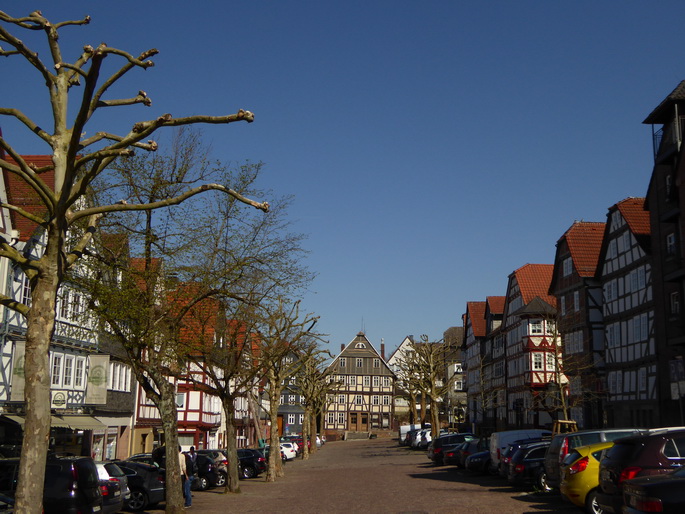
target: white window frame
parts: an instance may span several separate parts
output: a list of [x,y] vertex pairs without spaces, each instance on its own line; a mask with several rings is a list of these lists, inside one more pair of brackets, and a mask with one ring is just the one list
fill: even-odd
[[50,380],[51,386],[62,387],[62,378],[64,358],[64,354],[60,353],[53,353],[51,357],[50,366],[50,372],[51,378]]
[[341,368],[345,368],[346,366],[346,357],[340,357],[339,361],[339,365]]
[[175,397],[175,401],[177,410],[185,410],[186,404],[186,393],[184,392],[177,392]]
[[383,387],[390,387],[391,383],[391,377],[388,376],[384,376],[383,379]]
[[363,376],[363,386],[366,387],[370,387],[371,383],[371,377],[369,376]]
[[579,291],[574,291],[573,295],[574,303],[574,311],[576,312],[580,311],[580,306]]
[[64,362],[64,367],[62,381],[63,387],[67,388],[71,388],[73,385],[74,368],[75,356],[73,355],[65,355]]
[[295,414],[288,414],[288,419],[287,421],[288,425],[294,425],[295,423]]
[[541,371],[543,370],[544,362],[542,355],[542,353],[538,352],[534,352],[532,353],[531,362],[531,369],[534,371]]
[[359,394],[355,395],[355,405],[363,405],[363,395]]
[[73,384],[75,389],[85,389],[85,379],[86,361],[85,357],[81,357],[77,356],[75,359],[74,378]]
[[571,257],[566,257],[562,262],[562,275],[563,277],[567,277],[571,275],[573,271],[573,261]]
[[359,368],[363,367],[363,358],[356,358],[356,367]]
[[344,412],[339,412],[338,415],[338,424],[344,425],[346,422],[346,413]]
[[380,376],[376,375],[375,374],[372,378],[372,383],[373,387],[380,387]]

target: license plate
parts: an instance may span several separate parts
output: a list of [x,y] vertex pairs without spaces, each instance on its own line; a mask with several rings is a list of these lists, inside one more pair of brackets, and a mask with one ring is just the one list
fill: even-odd
[[100,512],[101,509],[100,506],[94,506],[93,508],[93,512]]
[[119,491],[115,491],[114,494],[114,496],[120,496],[121,492]]

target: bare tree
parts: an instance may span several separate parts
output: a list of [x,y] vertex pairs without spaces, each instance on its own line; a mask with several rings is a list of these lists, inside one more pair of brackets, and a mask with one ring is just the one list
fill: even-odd
[[[44,250],[39,259],[28,259],[14,247],[12,241],[1,241],[0,254],[19,266],[29,279],[33,302],[28,306],[6,296],[0,298],[0,303],[23,314],[27,320],[25,359],[26,382],[25,387],[26,416],[16,499],[16,511],[38,514],[42,509],[43,480],[50,427],[48,351],[55,324],[55,308],[58,290],[66,274],[87,248],[100,218],[113,212],[142,211],[178,205],[204,191],[215,190],[231,196],[238,201],[268,211],[268,204],[255,202],[224,185],[213,183],[187,187],[177,194],[149,202],[96,205],[84,200],[94,180],[105,173],[116,159],[133,154],[134,149],[153,151],[158,145],[148,139],[160,128],[202,123],[223,124],[241,121],[251,122],[255,118],[251,112],[242,110],[235,114],[223,116],[200,115],[178,118],[166,113],[151,120],[138,122],[124,136],[102,131],[88,136],[86,128],[93,115],[102,108],[136,105],[151,106],[150,98],[143,90],[128,98],[106,98],[110,91],[130,70],[151,68],[157,49],[151,49],[136,55],[102,44],[95,47],[88,45],[72,64],[63,60],[59,38],[61,29],[88,24],[91,18],[51,23],[37,10],[24,17],[14,17],[0,10],[0,42],[8,46],[0,49],[0,56],[15,56],[22,59],[38,73],[38,77],[46,86],[49,101],[48,110],[52,115],[52,128],[46,128],[17,108],[0,108],[0,115],[15,118],[51,149],[52,165],[37,167],[23,158],[5,137],[0,138],[0,148],[12,159],[0,158],[0,165],[27,185],[42,205],[41,213],[31,212],[20,205],[1,204],[16,216],[22,216],[37,225],[44,237]],[[27,42],[33,33],[45,36],[47,62]],[[169,485],[169,510],[180,509],[180,487],[174,487],[175,478]],[[121,67],[108,73],[104,66],[106,57],[122,59]],[[16,37],[12,30],[26,33],[27,38]],[[68,104],[78,106],[70,117]]]

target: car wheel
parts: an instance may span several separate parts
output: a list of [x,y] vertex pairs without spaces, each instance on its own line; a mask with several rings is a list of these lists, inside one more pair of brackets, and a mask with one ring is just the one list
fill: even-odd
[[199,476],[197,480],[198,484],[198,490],[201,491],[205,491],[208,487],[208,482],[205,476]]
[[536,484],[538,488],[541,492],[547,493],[552,491],[552,489],[549,485],[546,479],[546,474],[543,470],[538,474],[537,479],[537,484]]
[[140,490],[131,490],[130,498],[127,502],[127,508],[133,511],[140,511],[145,509],[148,504],[148,500],[147,496],[145,492]]
[[603,514],[603,510],[597,502],[597,490],[593,489],[586,495],[585,504],[585,509],[587,513],[592,514]]
[[219,487],[224,487],[226,483],[227,479],[227,478],[226,474],[222,472],[218,472],[217,475],[216,486]]
[[243,478],[249,479],[250,478],[254,478],[256,475],[256,470],[251,466],[245,466],[244,468],[243,466],[242,474]]

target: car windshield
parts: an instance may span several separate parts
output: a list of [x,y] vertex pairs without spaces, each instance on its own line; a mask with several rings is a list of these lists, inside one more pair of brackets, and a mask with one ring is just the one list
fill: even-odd
[[562,462],[562,465],[567,466],[571,464],[581,457],[581,454],[574,450],[570,453],[566,455]]
[[125,474],[119,466],[113,463],[106,463],[104,466],[110,477],[120,477],[125,476]]

